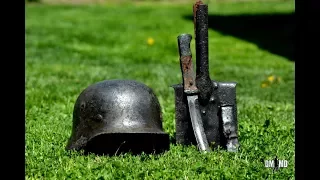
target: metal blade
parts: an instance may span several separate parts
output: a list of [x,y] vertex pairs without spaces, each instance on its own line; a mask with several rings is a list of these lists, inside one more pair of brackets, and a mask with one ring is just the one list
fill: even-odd
[[203,151],[210,151],[209,145],[207,140],[206,135],[204,132],[203,123],[202,125],[202,120],[199,108],[199,104],[197,103],[198,95],[192,95],[188,96],[187,97],[187,98],[190,114],[192,125],[195,135],[198,146],[199,149]]

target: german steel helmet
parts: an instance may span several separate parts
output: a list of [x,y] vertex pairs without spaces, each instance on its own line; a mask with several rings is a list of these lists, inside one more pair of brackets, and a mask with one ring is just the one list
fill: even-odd
[[72,133],[66,148],[68,150],[82,150],[89,152],[100,154],[111,154],[124,152],[139,153],[143,152],[148,153],[155,153],[162,152],[169,149],[169,135],[163,131],[162,122],[161,108],[158,100],[152,89],[142,83],[132,80],[105,80],[91,85],[81,92],[75,103],[73,114],[73,122]]

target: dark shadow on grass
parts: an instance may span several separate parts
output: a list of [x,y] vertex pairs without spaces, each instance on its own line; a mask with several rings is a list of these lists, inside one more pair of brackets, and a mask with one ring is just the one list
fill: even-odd
[[[214,30],[219,32],[223,34],[230,35],[256,44],[260,48],[268,51],[274,54],[279,55],[286,58],[291,61],[295,61],[294,58],[294,42],[295,20],[295,12],[291,13],[264,14],[257,14],[251,15],[247,14],[239,15],[209,15],[208,20],[208,26]],[[185,18],[193,21],[193,15],[183,16]],[[208,38],[214,38],[213,36]]]
[[176,132],[174,132],[172,136],[168,137],[170,138],[170,143],[175,145],[176,143]]
[[136,133],[132,134],[128,133],[126,134],[103,134],[93,138],[94,139],[90,140],[84,150],[85,154],[90,154],[92,153],[98,155],[116,156],[122,154],[128,153],[132,155],[151,154],[158,155],[156,154],[161,154],[168,150],[170,146],[168,136],[165,134],[152,134]]

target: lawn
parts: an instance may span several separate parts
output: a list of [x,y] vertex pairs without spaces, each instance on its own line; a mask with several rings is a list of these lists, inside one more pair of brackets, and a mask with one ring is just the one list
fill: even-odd
[[[295,132],[294,101],[294,61],[259,47],[257,43],[209,28],[209,62],[211,78],[220,81],[237,81],[237,99],[240,143],[242,149],[237,153],[229,153],[221,149],[205,154],[199,153],[195,147],[183,147],[172,143],[169,151],[159,155],[146,155],[134,156],[127,154],[113,157],[89,155],[83,155],[77,152],[69,152],[64,149],[71,133],[73,107],[76,99],[82,90],[96,82],[108,79],[133,79],[144,83],[153,89],[162,106],[164,131],[174,138],[175,127],[174,92],[170,86],[182,82],[177,46],[177,36],[182,33],[193,33],[193,22],[184,16],[192,15],[192,4],[157,4],[153,3],[143,4],[125,3],[121,5],[116,4],[83,6],[79,5],[43,5],[27,4],[26,9],[26,101],[25,109],[26,125],[25,179],[173,179],[294,179],[294,136]],[[280,1],[258,2],[210,1],[209,6],[210,15],[227,15],[273,13],[289,13],[294,11],[294,1]],[[264,168],[264,161],[276,157],[288,161],[288,167],[273,172],[272,168]],[[147,44],[147,38],[153,38],[154,44]],[[273,39],[278,47],[277,39]]]

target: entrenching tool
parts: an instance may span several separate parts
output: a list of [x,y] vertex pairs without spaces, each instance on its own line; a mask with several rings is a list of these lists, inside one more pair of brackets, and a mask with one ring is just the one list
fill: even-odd
[[[183,84],[172,85],[175,91],[175,108],[176,112],[175,116],[176,126],[176,143],[184,145],[199,144],[199,137],[196,137],[198,133],[193,130],[197,129],[194,122],[198,122],[201,126],[201,122],[192,120],[195,119],[201,119],[205,136],[203,140],[207,139],[210,147],[214,148],[221,146],[232,152],[237,151],[239,147],[238,137],[236,95],[236,82],[219,82],[210,79],[208,55],[208,6],[200,1],[197,1],[193,7],[196,48],[196,77],[192,87],[188,88],[197,88],[198,99],[195,103],[198,110],[190,110],[189,95],[186,91],[186,79],[184,79]],[[200,117],[193,118],[192,111],[196,112],[200,112]],[[178,39],[182,37],[188,37],[185,35],[180,35]],[[179,52],[182,48],[179,43]],[[184,73],[183,68],[181,73]],[[185,55],[189,55],[187,52]]]
[[178,43],[180,59],[181,70],[183,75],[183,79],[184,93],[186,93],[190,115],[192,125],[194,132],[195,137],[198,145],[198,148],[203,151],[210,151],[210,150],[203,127],[200,111],[199,112],[198,94],[199,90],[197,89],[196,84],[195,77],[193,71],[192,56],[190,46],[190,44],[192,37],[190,34],[181,34],[178,38]]

